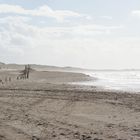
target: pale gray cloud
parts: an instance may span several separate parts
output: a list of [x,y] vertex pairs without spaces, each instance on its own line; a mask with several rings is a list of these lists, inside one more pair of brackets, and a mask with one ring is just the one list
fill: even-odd
[[140,10],[135,10],[130,13],[134,16],[140,17]]
[[88,19],[91,16],[89,16],[82,14],[72,11],[68,10],[54,10],[47,5],[44,5],[39,7],[35,9],[26,9],[18,5],[1,4],[0,4],[0,12],[1,14],[6,13],[10,13],[19,14],[31,16],[37,16],[48,17],[56,19],[58,21],[62,21],[66,18],[71,17],[84,17]]
[[[116,32],[116,30],[120,30],[123,28],[120,26],[108,26],[92,24],[85,25],[81,25],[66,27],[41,27],[30,24],[30,19],[29,18],[17,16],[13,17],[5,17],[0,19],[0,56],[4,59],[3,53],[5,53],[5,59],[9,62],[14,61],[18,63],[36,63],[56,65],[66,66],[67,65],[83,67],[90,67],[94,68],[95,63],[97,68],[104,68],[107,64],[112,69],[112,65],[117,59],[123,61],[127,60],[131,63],[132,60],[136,60],[138,57],[138,47],[140,43],[139,38],[121,38],[111,37],[111,33]],[[127,48],[127,55],[124,60],[124,53]],[[105,37],[109,31],[110,37]],[[129,64],[125,63],[127,64],[123,66],[127,66]],[[132,54],[133,58],[130,57]]]
[[114,17],[108,16],[101,16],[102,19],[112,20],[113,18]]

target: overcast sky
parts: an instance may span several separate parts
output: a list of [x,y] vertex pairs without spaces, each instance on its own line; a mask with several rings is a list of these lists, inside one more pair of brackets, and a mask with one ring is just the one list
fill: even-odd
[[69,66],[98,69],[111,69],[136,68],[140,68],[140,0],[0,0],[0,61],[8,63],[31,63],[62,66]]

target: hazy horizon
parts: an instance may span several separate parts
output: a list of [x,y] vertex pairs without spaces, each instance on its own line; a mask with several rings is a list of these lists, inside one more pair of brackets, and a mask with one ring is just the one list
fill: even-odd
[[8,63],[27,64],[37,64],[46,65],[68,67],[66,66],[74,67],[92,69],[140,69],[140,65],[139,61],[140,57],[140,1],[136,0],[119,0],[115,1],[109,0],[71,0],[45,0],[41,1],[35,0],[12,0],[14,1],[6,0],[0,0],[0,62]]

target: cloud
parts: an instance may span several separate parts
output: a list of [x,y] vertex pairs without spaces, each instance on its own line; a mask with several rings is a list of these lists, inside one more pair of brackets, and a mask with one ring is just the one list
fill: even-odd
[[[72,26],[68,27],[41,27],[33,25],[29,22],[31,20],[27,17],[15,16],[4,17],[0,19],[0,58],[8,62],[25,63],[36,63],[56,65],[67,66],[91,67],[96,64],[96,67],[105,67],[105,65],[108,61],[112,61],[112,54],[117,58],[121,52],[122,47],[129,45],[130,39],[125,42],[122,40],[116,40],[108,38],[104,38],[106,34],[113,32],[119,29],[119,26],[108,26],[92,24]],[[133,40],[131,44],[133,44]],[[105,62],[105,64],[102,63]]]
[[140,17],[140,10],[135,10],[130,13],[134,16]]
[[56,19],[58,21],[62,21],[66,18],[73,17],[84,17],[88,19],[90,17],[83,14],[80,14],[76,12],[67,10],[54,10],[48,6],[46,5],[44,5],[35,9],[29,10],[30,9],[26,9],[18,5],[1,4],[0,4],[0,11],[1,15],[3,13],[9,13],[20,14],[30,16],[37,16],[48,17]]
[[102,19],[112,20],[113,18],[110,16],[101,16]]
[[[57,26],[46,27],[48,26],[42,27],[37,26],[30,24],[29,25],[30,18],[26,17],[16,16],[9,16],[0,19],[0,35],[1,43],[5,43],[4,44],[0,46],[15,47],[23,47],[27,46],[32,47],[39,43],[45,44],[46,39],[51,41],[56,40],[65,40],[75,38],[80,39],[87,38],[91,38],[98,35],[105,35],[114,32],[114,31],[123,28],[120,26],[108,26],[92,24],[83,25],[71,26],[55,27]],[[33,43],[36,42],[38,43]]]
[[[122,30],[124,26],[112,25],[96,24],[94,20],[89,15],[81,14],[73,11],[65,10],[55,10],[46,5],[32,9],[27,9],[17,5],[0,4],[0,12],[1,16],[0,21],[0,57],[1,61],[4,60],[7,62],[26,63],[35,63],[55,65],[68,66],[75,66],[93,68],[115,68],[119,67],[123,68],[135,66],[138,67],[139,65],[138,58],[139,60],[139,52],[140,38],[132,37],[132,36],[124,38],[124,37],[120,38],[121,34],[117,34],[118,32],[124,34]],[[45,17],[48,17],[54,19],[60,22],[65,21],[70,21],[69,23],[65,22],[61,24],[56,23],[49,20]],[[132,14],[138,16],[140,15],[140,11],[133,11]],[[112,18],[107,16],[99,17],[100,18],[107,19],[111,20]]]
[[0,47],[1,45],[0,49],[2,49],[8,52],[9,54],[10,52],[16,55],[20,55],[24,53],[23,48],[25,48],[30,45],[32,44],[30,44],[30,40],[31,36],[35,33],[32,33],[31,29],[27,28],[29,29],[25,28],[27,27],[25,23],[30,19],[23,17],[19,17],[20,16],[16,17],[9,17],[1,18],[0,21]]

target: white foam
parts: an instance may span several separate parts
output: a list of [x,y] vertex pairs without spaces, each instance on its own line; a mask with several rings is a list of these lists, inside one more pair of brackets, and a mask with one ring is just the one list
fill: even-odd
[[93,72],[89,71],[91,72],[83,72],[86,74],[92,76],[90,77],[94,77],[98,79],[98,80],[89,81],[85,82],[78,82],[77,84],[87,85],[91,85],[99,87],[102,87],[106,89],[112,89],[116,90],[129,91],[140,92],[140,71],[91,71]]

